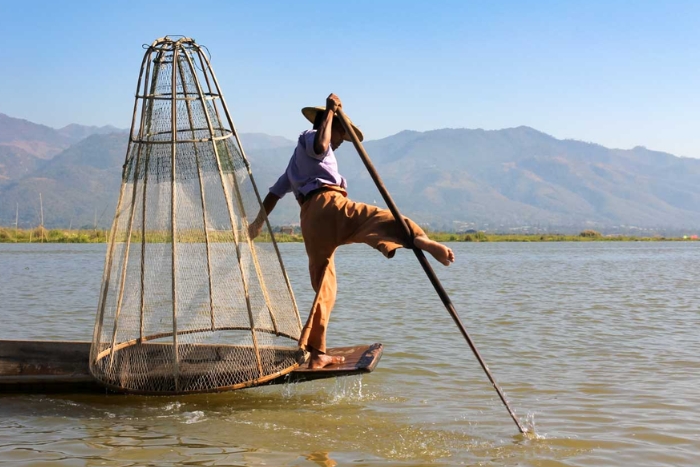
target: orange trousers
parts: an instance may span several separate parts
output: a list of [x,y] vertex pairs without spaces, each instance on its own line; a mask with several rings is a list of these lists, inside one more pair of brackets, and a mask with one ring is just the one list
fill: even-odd
[[[336,299],[337,286],[334,259],[335,250],[341,245],[355,243],[364,243],[380,251],[388,258],[393,257],[395,250],[404,246],[404,233],[389,210],[349,200],[342,189],[335,187],[328,187],[334,190],[315,194],[301,206],[301,228],[309,261],[309,269],[312,286],[316,294],[307,322],[302,330],[298,345],[305,350],[315,350],[326,353],[326,334],[329,318]],[[405,218],[413,232],[414,236],[424,235],[424,231],[410,219]]]

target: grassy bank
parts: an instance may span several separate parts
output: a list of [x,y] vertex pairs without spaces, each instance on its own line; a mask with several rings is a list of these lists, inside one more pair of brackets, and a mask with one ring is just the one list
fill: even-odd
[[688,241],[692,240],[679,237],[664,237],[660,236],[648,237],[624,235],[614,235],[590,234],[583,232],[579,234],[513,234],[487,233],[481,232],[466,234],[458,234],[438,232],[428,232],[429,237],[440,242],[448,242],[452,241],[465,242],[573,242],[606,241]]
[[39,243],[43,242],[48,243],[102,243],[106,242],[107,231],[98,229],[82,230],[45,229],[41,228],[29,229],[22,229],[6,228],[0,227],[0,243]]
[[[428,232],[429,237],[440,242],[565,242],[598,241],[689,241],[698,239],[686,238],[649,237],[605,235],[595,231],[585,231],[578,234],[566,235],[562,234],[500,234],[480,232],[466,234],[443,232]],[[33,229],[17,229],[0,227],[0,243],[105,243],[109,233],[104,230],[95,230]],[[205,241],[203,235],[198,232],[179,232],[180,241],[197,243]],[[302,234],[276,233],[275,238],[279,243],[297,242],[303,242]],[[170,242],[169,232],[155,232],[147,233],[148,242],[158,243]],[[209,237],[211,242],[234,240],[230,232],[212,232]],[[270,234],[263,234],[255,240],[262,242],[270,241]],[[132,234],[132,242],[140,242],[140,233],[136,232]]]

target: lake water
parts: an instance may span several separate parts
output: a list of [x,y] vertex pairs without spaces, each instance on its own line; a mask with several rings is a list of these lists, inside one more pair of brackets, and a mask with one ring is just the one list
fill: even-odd
[[[610,243],[536,243],[452,244],[458,259],[449,269],[434,265],[475,343],[520,418],[538,434],[522,437],[410,251],[401,251],[390,261],[364,245],[345,246],[337,254],[339,295],[329,329],[329,346],[382,342],[386,351],[376,371],[366,376],[216,394],[180,397],[147,397],[103,395],[0,396],[0,461],[15,465],[108,465],[373,466],[420,465],[595,466],[698,465],[700,456],[700,243],[696,242]],[[1,244],[0,249],[0,339],[50,339],[87,340],[91,339],[105,253],[105,245]],[[307,309],[312,299],[303,244],[281,244],[281,249],[301,310]]]

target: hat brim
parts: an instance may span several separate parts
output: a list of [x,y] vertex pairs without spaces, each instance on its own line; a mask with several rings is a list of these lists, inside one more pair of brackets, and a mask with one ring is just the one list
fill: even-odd
[[[319,107],[306,107],[301,110],[303,115],[309,122],[314,123],[318,112],[324,112],[327,108],[318,106]],[[359,141],[363,141],[364,137],[362,132],[350,120],[346,115],[346,118],[349,122],[359,140]],[[350,135],[346,133],[343,140],[351,141]]]

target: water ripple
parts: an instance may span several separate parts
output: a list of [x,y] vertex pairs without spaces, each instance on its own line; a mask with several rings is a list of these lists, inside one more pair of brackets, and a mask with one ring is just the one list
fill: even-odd
[[[519,417],[537,436],[518,436],[507,412],[410,252],[401,251],[390,261],[361,244],[342,248],[337,255],[339,294],[329,329],[329,346],[384,342],[385,353],[376,372],[367,376],[209,395],[180,397],[135,397],[92,395],[34,396],[0,396],[0,461],[22,465],[324,465],[638,465],[695,465],[700,454],[696,425],[700,412],[700,338],[700,290],[696,278],[700,255],[700,243],[454,244],[459,261],[449,268],[435,267],[469,332]],[[86,340],[91,336],[105,246],[101,245],[0,245],[0,338],[63,339]],[[303,245],[283,244],[281,250],[302,311],[312,300]]]

